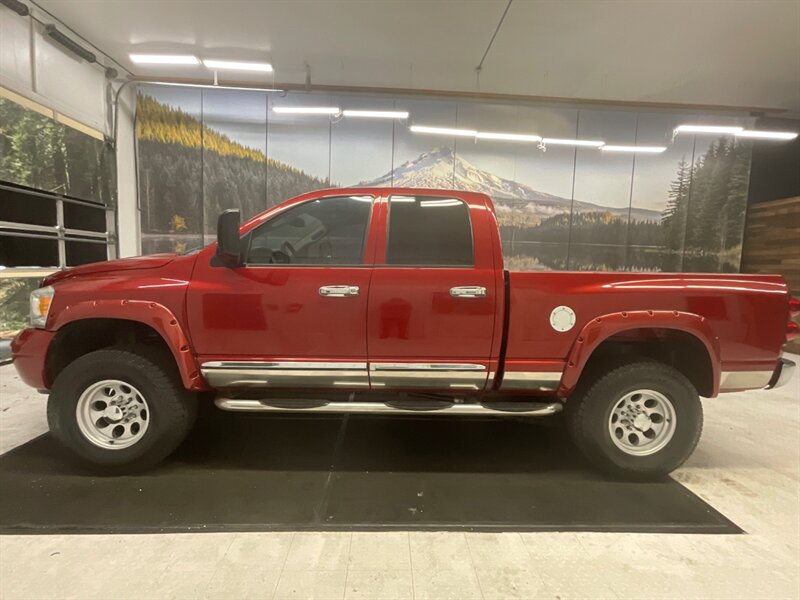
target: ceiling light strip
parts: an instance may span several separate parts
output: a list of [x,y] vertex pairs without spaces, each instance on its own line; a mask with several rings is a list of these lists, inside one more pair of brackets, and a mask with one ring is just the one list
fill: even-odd
[[391,111],[369,110],[344,110],[342,113],[344,117],[371,118],[407,119],[410,114],[406,111]]
[[281,114],[305,114],[328,115],[337,115],[341,113],[340,107],[311,106],[307,107],[275,106],[271,109],[276,113]]
[[756,130],[746,130],[740,126],[696,125],[683,124],[674,129],[675,133],[707,134],[722,135],[726,134],[744,138],[774,140],[791,140],[798,137],[798,132]]
[[476,139],[486,139],[510,141],[538,142],[546,144],[579,146],[596,147],[600,147],[604,146],[605,142],[601,140],[583,140],[551,138],[542,138],[538,135],[497,132],[481,132],[472,129],[468,129],[437,127],[417,125],[412,125],[409,129],[415,133],[419,133],[467,137],[472,137]]
[[542,142],[542,137],[537,135],[512,133],[494,132],[481,132],[479,131],[476,136],[479,139],[499,140],[506,141],[535,142]]
[[172,55],[150,54],[129,54],[130,60],[136,64],[151,65],[199,65],[200,61],[195,55]]
[[136,80],[136,83],[150,85],[156,85],[174,87],[182,87],[207,89],[228,90],[267,92],[283,92],[284,90],[277,88],[268,88],[257,86],[232,86],[208,84],[170,82],[164,81],[142,80]]
[[454,136],[467,137],[476,137],[478,133],[476,130],[436,127],[429,126],[411,125],[410,130],[415,133],[419,133]]
[[612,152],[624,152],[647,153],[660,153],[665,151],[668,148],[664,146],[635,146],[613,145],[603,145],[600,150]]
[[253,62],[212,59],[203,59],[203,64],[210,69],[229,70],[264,72],[272,72],[274,67],[269,63]]
[[737,137],[757,139],[780,140],[792,140],[798,137],[798,132],[769,131],[765,130],[743,130],[734,134]]
[[673,130],[677,133],[713,134],[735,134],[742,131],[744,128],[740,126],[727,126],[705,125],[696,125],[684,124],[677,127]]
[[596,147],[598,148],[604,146],[605,142],[601,140],[587,140],[571,139],[549,138],[545,138],[541,141],[546,145],[560,145],[575,146]]

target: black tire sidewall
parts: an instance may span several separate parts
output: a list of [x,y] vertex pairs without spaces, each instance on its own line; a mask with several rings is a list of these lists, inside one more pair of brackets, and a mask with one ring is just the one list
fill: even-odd
[[[119,350],[101,350],[76,359],[61,372],[54,383],[48,402],[48,419],[52,433],[86,462],[100,466],[130,465],[134,463],[144,464],[160,459],[169,424],[166,412],[169,403],[179,401],[175,396],[173,386],[161,367],[144,357]],[[118,449],[105,449],[90,442],[80,430],[77,422],[76,409],[81,394],[91,385],[105,379],[122,381],[129,384],[140,392],[146,402],[149,421],[148,428],[140,440],[130,447]]]
[[[581,441],[579,445],[589,459],[613,474],[639,478],[665,476],[683,463],[692,453],[699,439],[702,428],[702,408],[697,392],[690,382],[678,371],[668,366],[654,363],[641,363],[622,367],[611,372],[597,381],[579,401],[584,405],[579,407],[580,415],[574,426],[581,429],[577,434]],[[622,397],[631,392],[648,389],[661,393],[670,401],[675,411],[676,425],[675,432],[666,446],[651,455],[639,456],[627,454],[614,443],[608,425],[613,409]]]

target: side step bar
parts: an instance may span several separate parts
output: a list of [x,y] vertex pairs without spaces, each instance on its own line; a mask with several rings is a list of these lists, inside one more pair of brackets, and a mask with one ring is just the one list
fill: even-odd
[[433,403],[432,408],[423,408],[418,402],[414,408],[397,405],[393,406],[382,402],[330,402],[311,404],[306,401],[300,401],[295,404],[284,401],[277,401],[270,405],[264,401],[253,399],[240,399],[221,397],[215,398],[215,405],[222,410],[242,412],[336,413],[389,414],[444,415],[508,415],[545,416],[555,414],[562,410],[562,404],[558,402],[502,402],[477,404],[449,404]]

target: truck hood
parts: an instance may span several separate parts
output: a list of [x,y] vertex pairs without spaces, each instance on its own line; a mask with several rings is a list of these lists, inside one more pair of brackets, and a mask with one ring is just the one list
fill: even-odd
[[46,286],[65,279],[93,275],[106,272],[113,272],[125,270],[158,268],[167,265],[176,258],[177,254],[155,254],[157,255],[142,256],[88,264],[59,271],[48,276],[43,280],[42,285]]

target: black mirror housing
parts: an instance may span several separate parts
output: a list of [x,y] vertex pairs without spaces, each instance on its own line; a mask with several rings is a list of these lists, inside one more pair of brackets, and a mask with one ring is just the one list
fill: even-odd
[[235,267],[241,265],[241,245],[239,233],[240,223],[240,211],[237,209],[230,209],[222,212],[218,217],[217,230],[217,244],[216,255],[221,263],[225,266],[230,267]]

